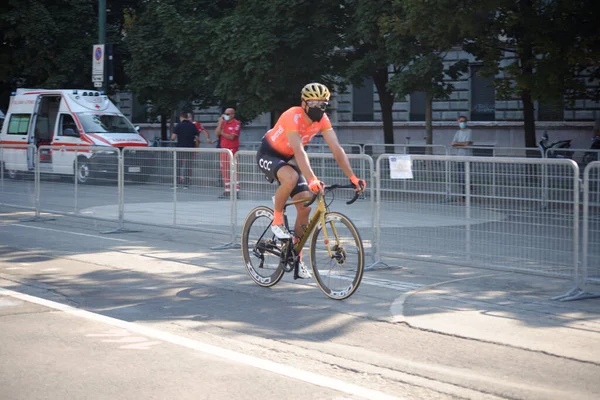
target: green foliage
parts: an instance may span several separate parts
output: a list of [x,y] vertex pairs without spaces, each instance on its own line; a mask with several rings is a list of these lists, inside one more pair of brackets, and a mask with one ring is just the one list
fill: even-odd
[[[97,37],[97,20],[93,5],[87,0],[32,0],[25,2],[14,0],[9,0],[0,7],[0,33],[1,37],[0,58],[0,86],[5,90],[13,90],[18,86],[53,88],[66,87],[88,87],[91,83],[91,59],[92,47]],[[8,100],[4,97],[3,102]]]
[[300,90],[306,83],[317,81],[332,86],[336,72],[334,68],[333,50],[339,41],[338,29],[341,10],[338,1],[306,0],[273,0],[268,2],[258,1],[240,1],[237,6],[221,18],[213,18],[210,22],[211,39],[205,43],[209,50],[207,60],[209,67],[209,79],[216,83],[216,91],[227,105],[237,104],[239,115],[248,120],[265,111],[281,112],[290,106],[299,104]]
[[206,79],[207,73],[205,48],[208,37],[202,12],[197,7],[199,2],[191,1],[150,1],[146,3],[146,8],[140,12],[127,13],[124,22],[126,37],[125,42],[131,55],[130,61],[124,67],[131,81],[130,87],[142,102],[151,101],[155,115],[169,115],[182,101],[189,103],[196,100],[201,108],[215,103],[214,89],[210,81]]

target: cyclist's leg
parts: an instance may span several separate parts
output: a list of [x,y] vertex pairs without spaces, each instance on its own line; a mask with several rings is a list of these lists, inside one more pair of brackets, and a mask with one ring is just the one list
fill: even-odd
[[294,188],[298,178],[296,170],[288,164],[286,160],[282,159],[279,155],[273,154],[269,151],[262,148],[267,146],[262,146],[257,153],[256,161],[259,167],[269,181],[272,182],[276,180],[280,183],[275,193],[274,202],[274,216],[272,226],[273,233],[280,239],[290,239],[291,236],[284,227],[283,212],[285,204]]
[[274,206],[275,212],[279,212],[283,213],[284,207],[286,202],[296,187],[298,180],[299,176],[297,171],[293,167],[289,165],[282,165],[276,172],[276,177],[280,184],[275,194],[275,202]]
[[[297,242],[304,233],[308,223],[311,207],[304,206],[304,202],[296,203],[297,215],[294,227],[295,243]],[[299,175],[296,186],[291,194],[293,200],[301,200],[310,197],[310,194],[306,180],[300,172]],[[298,253],[300,265],[299,263],[298,277],[306,279],[312,276],[302,261],[302,251]]]
[[[311,211],[311,207],[306,207],[303,202],[295,205],[297,210],[297,216],[294,227],[294,232],[297,237],[301,237],[304,233],[305,227],[308,225],[309,215]],[[308,186],[306,180],[300,173],[295,187],[291,194],[293,200],[297,200],[310,197],[310,193],[308,190]]]

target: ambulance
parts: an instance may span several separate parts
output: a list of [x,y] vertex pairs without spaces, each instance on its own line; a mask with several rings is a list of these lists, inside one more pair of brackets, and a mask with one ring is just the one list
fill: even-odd
[[[94,90],[64,89],[51,90],[39,89],[18,89],[11,97],[0,135],[0,160],[3,164],[5,173],[12,178],[23,172],[31,172],[35,170],[35,157],[33,146],[38,148],[45,145],[58,146],[40,151],[40,172],[75,177],[79,183],[88,183],[91,177],[97,174],[109,174],[116,177],[118,165],[117,151],[98,151],[96,146],[125,148],[148,147],[149,143],[111,101],[105,94]],[[144,181],[149,175],[145,165],[127,165],[124,172],[129,176],[134,175],[133,180]]]

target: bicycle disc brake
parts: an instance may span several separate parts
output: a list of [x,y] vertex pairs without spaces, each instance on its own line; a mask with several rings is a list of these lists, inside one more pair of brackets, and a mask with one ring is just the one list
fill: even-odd
[[338,265],[344,265],[346,261],[347,255],[346,251],[342,246],[335,244],[331,250],[332,250],[332,259],[334,259]]

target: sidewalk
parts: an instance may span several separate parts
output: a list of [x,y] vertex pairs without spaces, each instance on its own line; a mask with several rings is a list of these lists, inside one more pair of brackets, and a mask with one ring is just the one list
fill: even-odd
[[[600,298],[563,302],[552,300],[552,297],[566,293],[572,286],[571,281],[541,276],[423,262],[411,261],[405,269],[413,280],[434,282],[399,296],[390,307],[392,321],[407,324],[416,328],[543,352],[562,357],[600,363]],[[590,285],[588,291],[600,294],[600,286]]]

